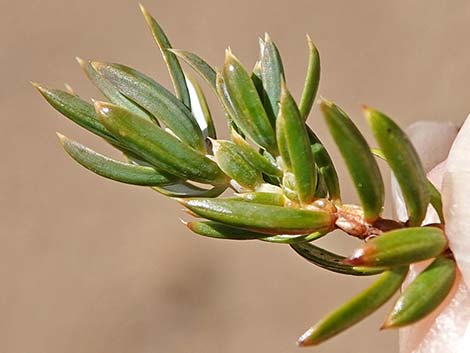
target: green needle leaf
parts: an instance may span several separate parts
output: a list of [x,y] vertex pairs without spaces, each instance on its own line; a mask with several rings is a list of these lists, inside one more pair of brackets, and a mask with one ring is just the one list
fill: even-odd
[[89,62],[77,57],[76,59],[79,64],[87,76],[90,80],[103,94],[106,97],[114,104],[122,107],[147,120],[156,121],[154,117],[152,117],[135,103],[119,92],[119,90],[96,71]]
[[318,90],[320,79],[320,58],[319,53],[316,47],[309,36],[307,34],[307,41],[309,49],[309,58],[307,72],[304,87],[301,98],[299,107],[302,117],[304,121],[307,119],[310,112],[316,96]]
[[334,226],[334,215],[324,211],[315,211],[305,210],[260,204],[230,199],[187,199],[185,200],[179,200],[182,204],[196,214],[214,221],[266,234],[304,234],[319,231],[328,231]]
[[213,161],[179,141],[177,138],[169,134],[156,125],[143,119],[124,109],[109,103],[97,102],[95,106],[102,122],[111,133],[120,141],[124,143],[136,154],[158,168],[183,179],[188,179],[204,183],[213,184],[226,184],[226,177]]
[[301,203],[311,203],[314,199],[317,178],[315,165],[308,135],[304,122],[301,117],[297,106],[294,100],[283,83],[281,99],[280,110],[276,125],[277,138],[279,142],[279,150],[283,159],[287,162],[285,166],[287,170],[293,173],[295,181],[295,190]]
[[175,182],[177,178],[165,173],[160,172],[150,167],[141,166],[117,161],[96,152],[87,147],[67,138],[59,133],[58,136],[65,150],[73,159],[86,168],[95,173],[106,178],[125,183],[144,186],[153,186],[169,184]]
[[364,112],[380,148],[395,176],[402,192],[408,212],[409,222],[409,226],[419,226],[424,219],[430,199],[427,179],[421,162],[413,146],[405,134],[395,122],[381,112],[369,108],[365,108]]
[[444,256],[440,256],[433,261],[424,271],[419,274],[416,278],[404,291],[389,314],[382,328],[392,328],[406,326],[422,319],[438,307],[442,303],[449,293],[455,280],[456,274],[456,266],[455,261]]
[[171,49],[171,45],[165,33],[157,22],[144,7],[140,3],[140,8],[148,25],[153,37],[155,40],[159,48],[166,63],[177,97],[189,108],[191,107],[190,97],[184,74],[176,55],[168,50]]
[[216,86],[216,71],[205,61],[197,55],[188,51],[181,50],[175,49],[169,49],[168,51],[172,52],[177,56],[182,59],[202,77],[208,83],[215,93],[217,93]]
[[[430,203],[437,213],[441,223],[445,225],[445,221],[443,213],[442,198],[441,194],[437,188],[433,185],[431,181],[427,180],[428,186],[428,190],[430,197]],[[370,149],[374,155],[379,158],[385,161],[387,161],[386,157],[385,156],[380,149],[374,148]]]
[[307,130],[309,138],[314,161],[318,169],[319,173],[323,180],[325,184],[329,194],[330,198],[334,201],[341,201],[339,179],[335,167],[331,158],[328,152],[322,143],[313,131],[306,125]]
[[434,186],[432,182],[428,180],[428,187],[430,198],[430,202],[432,206],[435,210],[442,224],[445,224],[445,221],[443,211],[442,197],[441,194],[438,189]]
[[371,286],[348,302],[331,313],[306,332],[299,338],[298,343],[301,346],[317,345],[326,340],[342,332],[371,314],[389,300],[400,287],[408,271],[408,267],[400,267],[383,272],[379,278]]
[[86,129],[94,134],[114,143],[119,144],[117,140],[103,125],[98,119],[96,112],[93,106],[77,96],[61,90],[47,88],[37,84],[33,84],[47,101],[51,106],[75,123]]
[[[216,137],[216,131],[209,108],[207,101],[203,92],[198,82],[189,75],[186,76],[189,82],[188,87],[190,91],[192,110],[193,114],[198,122],[201,129],[209,137],[215,139]],[[199,114],[205,123],[200,122],[198,118]],[[204,129],[202,125],[206,125]]]
[[282,61],[278,49],[266,32],[264,40],[260,44],[261,48],[260,65],[260,76],[263,87],[263,93],[262,97],[267,115],[270,119],[272,125],[275,126],[275,122],[278,115],[281,96],[281,85],[284,80],[284,71]]
[[233,227],[228,226],[220,223],[209,221],[204,222],[192,222],[186,223],[186,226],[192,231],[197,234],[213,238],[233,240],[248,240],[264,238],[266,237],[266,234],[258,233],[251,231]]
[[179,138],[185,143],[197,150],[203,152],[205,151],[205,142],[196,120],[188,108],[165,88],[150,78],[139,72],[131,68],[117,64],[109,64],[96,62],[92,62],[92,66],[106,79],[114,85],[122,94],[131,99],[156,117],[161,121]]
[[179,182],[168,185],[156,187],[153,187],[154,190],[166,196],[171,197],[180,198],[203,197],[218,197],[227,189],[227,185],[217,185],[209,189],[202,188],[192,184],[188,182]]
[[360,248],[355,251],[353,256],[347,259],[347,263],[358,266],[387,266],[406,265],[435,257],[442,253],[447,247],[447,240],[443,232],[440,228],[428,226],[430,227],[416,227],[404,228],[387,232],[373,238],[367,242]]
[[295,252],[306,260],[315,265],[330,271],[342,274],[358,276],[364,276],[375,275],[384,271],[380,269],[360,268],[343,263],[346,258],[309,243],[300,243],[291,245]]
[[278,168],[278,166],[270,162],[267,158],[262,155],[256,150],[242,137],[233,129],[231,130],[232,140],[239,148],[239,151],[252,166],[261,172],[265,174],[277,177],[282,177],[282,170]]
[[222,75],[229,101],[235,113],[232,117],[239,128],[257,144],[267,150],[272,154],[277,154],[277,149],[275,136],[273,128],[265,111],[255,86],[246,70],[230,51],[231,50],[227,50]]
[[371,152],[366,140],[348,116],[338,107],[329,101],[323,100],[321,104],[321,108],[325,117],[329,130],[335,141],[345,161],[354,183],[363,207],[366,221],[371,222],[375,221],[380,215],[382,211],[384,203],[384,185],[377,162]]
[[245,159],[238,146],[229,141],[219,140],[212,140],[215,161],[222,171],[242,186],[248,189],[254,189],[263,182],[261,173],[257,170]]

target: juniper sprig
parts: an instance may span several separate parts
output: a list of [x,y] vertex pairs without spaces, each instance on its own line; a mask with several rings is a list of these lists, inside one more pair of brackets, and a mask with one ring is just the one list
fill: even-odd
[[[322,98],[319,105],[331,134],[347,167],[360,200],[360,205],[344,204],[336,170],[328,151],[313,131],[305,122],[316,98],[320,80],[320,58],[318,50],[308,36],[309,59],[304,88],[298,104],[287,87],[280,52],[268,34],[260,42],[260,56],[252,71],[248,70],[228,48],[225,54],[225,60],[220,70],[215,69],[195,53],[173,49],[165,33],[155,19],[142,7],[145,19],[167,65],[174,88],[174,94],[145,74],[124,65],[77,59],[86,75],[109,101],[89,103],[73,93],[34,84],[44,98],[57,110],[77,124],[103,139],[124,154],[124,160],[114,160],[60,134],[59,138],[66,152],[82,166],[103,177],[125,183],[148,187],[179,202],[192,214],[206,220],[186,222],[186,226],[196,234],[219,239],[254,240],[290,245],[295,253],[315,265],[332,272],[355,276],[379,276],[372,285],[323,319],[301,336],[298,342],[301,346],[316,345],[341,332],[366,317],[390,299],[399,289],[407,274],[409,265],[422,260],[435,259],[401,295],[385,321],[383,328],[399,327],[418,321],[436,308],[447,296],[455,278],[456,264],[447,245],[440,194],[428,180],[415,150],[406,135],[392,119],[375,109],[364,107],[364,114],[380,149],[372,149],[350,117],[336,104]],[[382,217],[385,195],[384,183],[376,159],[384,159],[397,179],[407,207],[408,222]],[[230,139],[218,139],[207,102],[199,83],[183,71],[180,61],[185,62],[207,83],[223,108],[230,130]],[[350,257],[341,256],[312,244],[316,239],[326,236],[337,228],[362,242]],[[422,225],[429,204],[440,214],[441,224]],[[235,193],[228,197],[218,197],[228,188]]]

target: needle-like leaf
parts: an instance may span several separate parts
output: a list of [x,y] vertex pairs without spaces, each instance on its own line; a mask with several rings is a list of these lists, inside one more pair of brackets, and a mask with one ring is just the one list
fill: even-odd
[[328,315],[318,323],[307,331],[299,338],[298,343],[301,346],[317,345],[322,342],[342,332],[371,314],[389,300],[400,287],[408,271],[408,267],[400,267],[382,273],[378,279],[371,286],[348,302],[344,304]]
[[167,50],[173,53],[182,59],[198,73],[209,85],[213,89],[215,93],[217,93],[216,86],[216,72],[207,62],[197,55],[188,51],[176,49]]
[[205,142],[196,120],[188,108],[165,88],[150,78],[139,72],[123,65],[92,62],[92,66],[106,79],[112,83],[120,92],[137,103],[156,117],[162,122],[182,141],[197,150],[203,152],[205,151]]
[[145,111],[135,103],[119,92],[119,90],[96,71],[89,62],[77,57],[76,59],[79,64],[87,76],[90,80],[103,94],[107,98],[113,103],[126,109],[141,117],[152,121],[156,121],[155,117],[149,115],[149,113]]
[[318,169],[318,171],[323,180],[328,191],[329,197],[334,201],[341,202],[339,179],[337,174],[336,169],[330,156],[328,152],[317,136],[315,134],[309,127],[307,127],[313,158]]
[[319,231],[327,231],[332,229],[334,222],[334,218],[330,213],[323,211],[313,211],[268,205],[230,199],[199,199],[191,199],[179,200],[182,204],[196,214],[214,221],[226,224],[232,226],[247,229],[266,234],[304,234]]
[[304,258],[308,261],[315,265],[330,271],[347,275],[362,276],[376,275],[384,271],[380,269],[361,268],[350,265],[344,263],[345,257],[328,251],[322,248],[309,243],[304,242],[304,243],[295,244],[291,245],[297,254]]
[[86,168],[95,173],[106,178],[125,183],[144,186],[159,186],[173,183],[178,179],[169,174],[158,171],[154,168],[121,162],[117,161],[98,153],[79,143],[69,139],[59,133],[58,136],[65,150],[73,159]]
[[368,222],[372,222],[378,218],[382,211],[384,203],[384,186],[378,165],[365,139],[346,113],[334,104],[324,99],[321,104],[321,108],[325,117],[329,129],[345,161],[357,191],[363,207],[365,218]]
[[214,155],[214,159],[222,171],[242,186],[248,189],[254,189],[263,182],[261,173],[257,170],[245,159],[238,146],[232,142],[221,140],[212,140]]
[[273,176],[278,177],[282,177],[282,170],[276,165],[270,161],[263,155],[262,155],[255,149],[233,129],[231,130],[232,140],[240,149],[240,152],[251,165],[262,173]]
[[186,225],[190,230],[197,234],[209,237],[221,239],[238,240],[247,240],[258,239],[267,237],[266,234],[258,233],[251,231],[243,229],[233,227],[223,224],[215,222],[209,221],[205,221],[203,222],[188,222]]
[[141,11],[158,46],[166,63],[177,97],[189,108],[191,107],[190,97],[184,74],[180,64],[175,54],[168,49],[171,49],[171,45],[166,35],[158,23],[144,7],[140,4]]
[[405,289],[389,314],[382,328],[392,328],[405,326],[411,324],[420,320],[430,313],[442,303],[449,293],[455,280],[456,274],[456,265],[454,260],[444,256],[440,256],[433,261],[426,269],[417,276],[409,286]]
[[222,73],[227,95],[235,113],[232,117],[239,128],[257,144],[261,147],[267,150],[272,154],[277,154],[277,149],[274,131],[262,103],[255,86],[246,70],[230,50],[227,50],[225,61]]
[[278,49],[267,33],[266,32],[264,40],[261,45],[260,66],[260,76],[263,88],[263,94],[262,98],[266,112],[273,126],[275,126],[275,121],[278,115],[281,96],[281,85],[284,80],[284,71],[282,61]]
[[161,186],[153,187],[154,190],[168,197],[181,198],[206,197],[218,197],[227,189],[228,185],[216,185],[209,189],[200,187],[192,184],[189,182],[180,181],[172,184]]
[[310,112],[316,96],[318,90],[320,79],[320,58],[319,53],[316,47],[309,36],[307,34],[307,41],[309,49],[309,58],[306,78],[299,106],[302,118],[305,120],[307,119]]
[[296,192],[301,203],[311,203],[314,198],[316,187],[317,176],[308,134],[304,122],[301,117],[297,105],[283,82],[280,109],[276,125],[277,138],[280,142],[279,149],[282,158],[286,161],[285,166],[293,174],[295,181],[294,189]]
[[109,103],[97,102],[95,106],[102,122],[111,133],[119,140],[125,143],[135,153],[159,169],[164,170],[183,179],[188,179],[204,183],[213,184],[226,184],[226,177],[216,164],[205,156],[182,143],[175,137],[169,134],[156,125],[143,119],[124,109]]
[[347,263],[358,266],[390,266],[405,265],[417,262],[438,256],[446,249],[447,241],[443,231],[440,228],[428,226],[429,227],[411,227],[394,230],[384,233],[377,237],[373,238],[364,244],[361,248],[357,249],[351,257],[346,260]]
[[206,98],[198,82],[189,75],[187,75],[188,84],[188,88],[190,93],[191,101],[191,109],[205,137],[216,138],[216,131]]
[[384,114],[376,110],[366,107],[364,111],[365,115],[383,154],[385,157],[397,180],[403,195],[408,212],[409,222],[409,226],[419,226],[424,219],[430,199],[427,178],[418,154],[404,132],[400,128],[395,122]]
[[61,90],[44,87],[37,84],[33,84],[44,98],[58,111],[75,123],[93,133],[114,143],[119,144],[118,140],[107,130],[99,120],[93,105],[86,102],[77,96]]

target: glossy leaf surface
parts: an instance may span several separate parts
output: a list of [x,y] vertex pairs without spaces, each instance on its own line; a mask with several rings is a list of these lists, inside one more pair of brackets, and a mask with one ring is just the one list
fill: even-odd
[[329,213],[322,211],[312,211],[247,202],[230,199],[189,199],[185,200],[179,200],[182,204],[196,214],[214,221],[237,227],[251,230],[262,233],[275,235],[280,234],[304,234],[319,231],[323,231],[331,229],[333,220]]
[[346,260],[350,264],[360,266],[392,266],[409,264],[435,257],[442,253],[445,249],[447,245],[447,241],[443,231],[440,228],[428,226],[430,227],[418,227],[404,228],[387,232],[368,241],[360,248],[355,251],[354,255]]

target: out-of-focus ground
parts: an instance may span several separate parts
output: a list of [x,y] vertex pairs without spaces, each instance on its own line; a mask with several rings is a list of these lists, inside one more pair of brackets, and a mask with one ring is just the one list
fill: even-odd
[[[81,168],[63,153],[54,132],[58,131],[105,152],[109,147],[55,113],[28,84],[29,79],[60,88],[65,81],[84,97],[99,97],[75,63],[74,56],[121,62],[144,71],[169,86],[169,80],[162,61],[134,1],[90,1],[33,0],[20,2],[3,2],[0,25],[0,105],[2,162],[0,172],[0,353],[147,353],[162,352],[183,353],[296,352],[295,338],[320,317],[368,284],[370,279],[352,279],[317,269],[291,252],[288,247],[257,242],[235,242],[204,239],[191,234],[177,219],[185,216],[178,205],[149,190],[106,181]],[[148,0],[143,4],[159,19],[176,47],[195,51],[219,68],[223,61],[223,53],[228,44],[249,68],[257,56],[257,37],[268,31],[283,52],[289,87],[298,96],[302,87],[307,58],[305,34],[309,33],[321,51],[323,65],[320,93],[345,108],[370,138],[359,107],[365,103],[387,112],[403,126],[420,119],[463,121],[470,108],[469,92],[470,68],[469,24],[470,3],[466,1],[339,1],[161,1]],[[378,332],[385,310],[314,351],[321,352],[397,353],[397,340],[395,332]],[[342,176],[345,199],[353,201],[357,198],[316,108],[308,121],[331,148]],[[321,243],[346,253],[353,243],[337,234]],[[224,126],[218,107],[213,109],[219,126]]]

